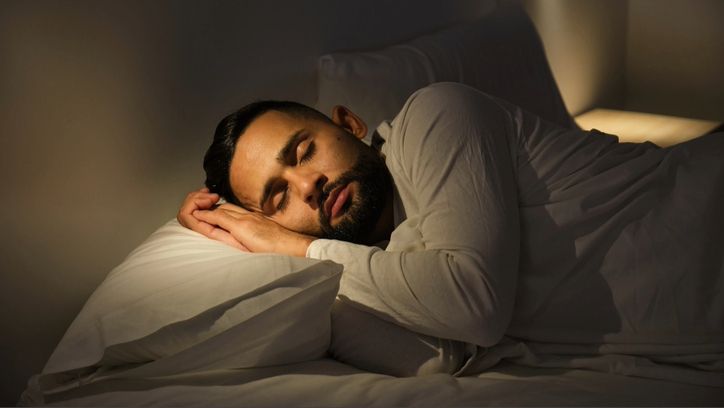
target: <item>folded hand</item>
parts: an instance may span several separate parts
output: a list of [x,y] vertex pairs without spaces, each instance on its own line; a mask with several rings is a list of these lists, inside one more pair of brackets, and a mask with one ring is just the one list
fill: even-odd
[[212,209],[219,199],[217,194],[209,193],[207,188],[191,193],[187,197],[179,212],[178,219],[181,224],[210,238],[218,240],[243,250],[255,252],[270,252],[305,257],[308,246],[315,238],[285,228],[260,213],[252,212],[235,205],[226,203]]
[[181,225],[194,231],[202,234],[212,239],[223,242],[229,245],[244,251],[250,250],[237,240],[227,231],[217,226],[200,220],[193,216],[194,211],[212,209],[221,197],[215,193],[210,193],[208,188],[203,188],[189,193],[186,197],[177,215],[177,219]]

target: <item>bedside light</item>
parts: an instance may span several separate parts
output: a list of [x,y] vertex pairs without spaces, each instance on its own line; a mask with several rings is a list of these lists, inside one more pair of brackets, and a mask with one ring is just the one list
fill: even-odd
[[655,114],[605,109],[595,109],[574,117],[579,126],[585,130],[596,129],[609,134],[618,135],[621,142],[637,142],[650,141],[660,146],[669,146],[704,135],[719,126],[722,122],[685,118]]

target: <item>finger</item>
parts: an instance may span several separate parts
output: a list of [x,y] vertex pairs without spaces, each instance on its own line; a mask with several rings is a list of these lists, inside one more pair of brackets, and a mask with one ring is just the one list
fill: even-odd
[[195,206],[191,207],[183,206],[176,215],[176,218],[180,224],[189,229],[196,231],[195,227],[199,220],[191,214],[196,210]]
[[192,198],[199,197],[213,197],[211,196],[219,197],[219,194],[208,191],[208,189],[204,189],[206,190],[201,190],[189,192],[186,196],[185,200],[194,199]]
[[208,237],[226,244],[246,252],[249,252],[249,249],[243,245],[238,241],[227,231],[217,227],[216,227],[209,233]]
[[[178,213],[190,213],[194,210],[200,208],[198,206],[209,207],[219,201],[219,196],[215,194],[211,194],[194,192],[189,194],[188,194],[182,203]],[[211,201],[211,205],[207,204],[207,201]]]
[[180,208],[176,218],[181,225],[192,230],[196,230],[193,228],[198,221],[194,216],[193,218],[192,212],[196,210],[194,203],[184,203],[184,205]]
[[222,212],[231,217],[235,219],[239,219],[243,217],[247,217],[253,214],[253,213],[246,211],[239,211],[232,209],[225,208],[220,206],[217,207],[212,210],[219,212]]
[[235,211],[231,211],[219,208],[216,208],[212,210],[218,212],[223,212],[230,217],[236,220],[237,220],[245,216],[246,215]]
[[197,220],[195,224],[196,226],[193,230],[207,237],[212,239],[216,239],[220,238],[222,234],[220,231],[221,229],[215,225],[208,223],[203,221]]
[[206,222],[210,224],[216,225],[228,231],[231,231],[235,225],[237,219],[225,211],[216,211],[200,210],[196,210],[191,214],[199,220]]
[[192,230],[210,238],[213,238],[214,230],[218,228],[211,224],[196,219],[194,223],[194,228],[191,228]]
[[186,200],[182,205],[177,214],[177,219],[181,225],[188,228],[193,230],[197,220],[192,216],[192,212],[200,208],[207,209],[212,207],[215,202],[212,198],[207,198],[205,199],[194,199]]
[[220,198],[218,194],[210,192],[208,188],[205,187],[198,190],[188,193],[180,207],[176,218],[181,225],[187,228],[194,230],[198,221],[190,214],[197,209],[208,209],[218,202]]
[[226,203],[218,205],[217,209],[228,211],[228,213],[236,218],[240,218],[234,214],[247,215],[253,214],[261,217],[268,220],[275,222],[270,216],[265,215],[262,213],[248,210],[240,206],[235,205],[233,204]]
[[198,194],[191,195],[183,202],[181,207],[181,211],[187,212],[191,212],[195,209],[204,208],[204,209],[209,208],[219,201],[219,196],[215,194],[206,194],[196,193]]
[[192,200],[195,205],[196,209],[202,209],[204,210],[212,208],[214,205],[218,200],[211,197],[202,197]]
[[219,241],[243,251],[249,252],[249,249],[234,238],[228,231],[206,222],[197,220],[195,229],[193,230],[211,239]]
[[224,203],[218,206],[219,210],[220,209],[242,213],[251,213],[251,211],[247,210],[243,207],[228,203]]
[[208,198],[213,199],[217,202],[220,198],[219,194],[214,193],[194,192],[185,200],[192,200],[202,198]]

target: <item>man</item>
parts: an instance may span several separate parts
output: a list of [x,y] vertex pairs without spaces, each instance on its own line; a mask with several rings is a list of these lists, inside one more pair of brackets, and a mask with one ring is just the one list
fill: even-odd
[[[335,107],[331,119],[298,105],[263,103],[247,107],[221,121],[205,160],[208,189],[189,194],[177,217],[182,224],[209,237],[252,252],[272,252],[332,260],[345,266],[339,294],[350,302],[416,332],[485,347],[497,345],[504,336],[535,344],[575,344],[595,354],[602,344],[613,345],[611,353],[628,353],[668,345],[666,353],[703,355],[724,352],[724,294],[709,287],[723,284],[724,202],[724,138],[717,133],[667,150],[651,144],[619,143],[614,136],[560,128],[502,101],[456,83],[436,84],[414,93],[393,121],[380,124],[370,146],[360,142],[368,130],[363,120],[344,107]],[[385,249],[369,245],[389,239]],[[214,208],[221,195],[229,202]]]

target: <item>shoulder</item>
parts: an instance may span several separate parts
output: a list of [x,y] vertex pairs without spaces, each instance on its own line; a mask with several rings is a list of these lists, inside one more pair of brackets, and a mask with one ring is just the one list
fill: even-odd
[[461,108],[466,109],[472,106],[488,103],[496,103],[495,98],[481,91],[466,85],[460,83],[450,82],[439,82],[427,86],[418,90],[411,95],[406,102],[401,112],[422,110],[427,111],[431,110],[442,111],[451,110],[451,108]]
[[398,114],[392,122],[392,129],[407,134],[411,130],[427,130],[433,127],[457,127],[467,124],[475,124],[476,129],[482,125],[503,121],[510,118],[513,106],[502,100],[471,87],[460,83],[448,82],[441,82],[427,86],[416,91],[409,97]]
[[411,151],[417,155],[421,147],[450,148],[449,144],[467,143],[473,141],[472,134],[487,133],[502,126],[510,121],[510,110],[505,102],[464,84],[449,82],[441,82],[419,89],[410,96],[387,130],[389,148],[396,151]]

